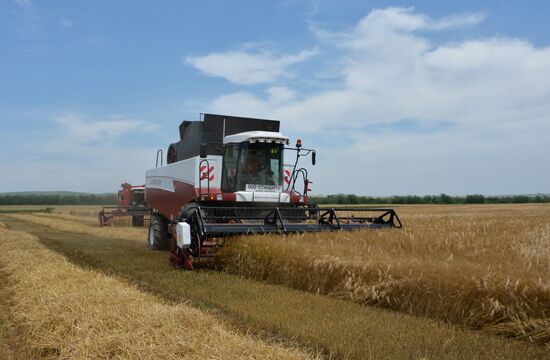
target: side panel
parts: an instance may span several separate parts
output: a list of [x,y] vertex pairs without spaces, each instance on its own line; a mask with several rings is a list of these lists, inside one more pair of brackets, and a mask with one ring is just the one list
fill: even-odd
[[199,193],[199,184],[203,194],[207,193],[209,186],[211,192],[219,192],[221,181],[221,174],[222,156],[210,156],[204,161],[199,156],[180,161],[146,171],[145,198],[147,205],[157,210],[168,218],[177,217],[182,207],[189,203],[197,201]]
[[197,158],[197,168],[199,169],[197,172],[197,187],[201,194],[216,193],[222,192],[221,191],[222,165],[223,157],[210,155],[205,159]]
[[198,179],[197,162],[198,157],[180,161],[152,169],[146,171],[145,196],[145,200],[148,206],[155,209],[168,218],[175,217],[179,214],[181,207],[189,202],[196,201],[197,195],[195,191],[195,185]]
[[196,164],[198,157],[194,157],[189,159],[183,160],[160,167],[154,168],[146,171],[146,182],[145,186],[146,190],[150,188],[156,188],[174,192],[174,188],[171,180],[178,180],[192,185],[196,184],[198,176]]
[[195,187],[187,183],[176,180],[173,180],[173,185],[174,191],[169,191],[157,188],[146,188],[146,201],[148,206],[157,210],[167,218],[177,218],[182,207],[186,204],[193,202],[197,200],[197,196]]

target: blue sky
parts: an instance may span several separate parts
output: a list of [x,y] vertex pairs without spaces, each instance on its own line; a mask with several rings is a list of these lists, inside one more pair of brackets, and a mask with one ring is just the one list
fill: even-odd
[[196,120],[200,111],[281,119],[283,132],[318,150],[318,165],[311,170],[316,194],[343,192],[376,195],[405,194],[469,193],[502,194],[550,192],[549,142],[550,124],[550,29],[547,25],[550,2],[474,1],[449,2],[433,1],[240,1],[231,3],[219,1],[61,1],[11,0],[0,2],[0,191],[59,190],[114,192],[123,180],[142,184],[145,170],[154,165],[155,150],[177,140],[177,128],[182,119]]

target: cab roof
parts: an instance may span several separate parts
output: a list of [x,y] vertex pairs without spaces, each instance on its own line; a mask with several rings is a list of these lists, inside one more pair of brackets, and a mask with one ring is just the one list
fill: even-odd
[[226,136],[222,139],[224,144],[231,143],[254,142],[268,142],[275,143],[288,144],[290,139],[279,132],[261,131],[249,131],[231,135]]

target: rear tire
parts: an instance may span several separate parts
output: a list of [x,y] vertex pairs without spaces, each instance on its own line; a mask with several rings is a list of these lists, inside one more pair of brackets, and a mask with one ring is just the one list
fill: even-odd
[[159,214],[151,214],[150,219],[149,229],[148,236],[148,242],[150,249],[155,250],[165,250],[169,249],[170,245],[170,240],[167,229],[168,225],[166,218]]

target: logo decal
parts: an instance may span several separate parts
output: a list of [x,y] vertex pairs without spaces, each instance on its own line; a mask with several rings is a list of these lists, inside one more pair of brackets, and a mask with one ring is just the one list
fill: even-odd
[[205,180],[213,181],[214,179],[214,166],[209,166],[211,167],[207,169],[207,167],[203,165],[203,166],[200,167],[200,172],[201,174],[200,181]]
[[289,185],[290,179],[291,174],[289,170],[284,170],[284,181],[287,185],[288,183]]

